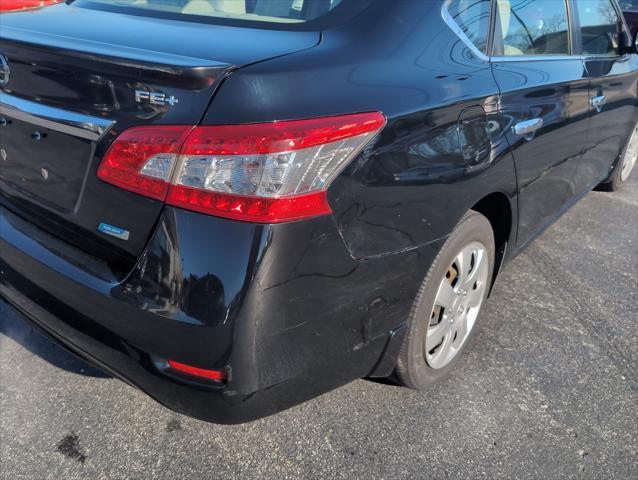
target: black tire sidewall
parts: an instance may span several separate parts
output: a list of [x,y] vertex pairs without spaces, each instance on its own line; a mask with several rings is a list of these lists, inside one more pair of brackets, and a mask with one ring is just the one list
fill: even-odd
[[621,177],[622,172],[622,168],[626,159],[627,155],[627,150],[631,141],[635,130],[632,130],[632,133],[629,138],[622,152],[616,160],[614,168],[610,177],[605,181],[599,185],[598,184],[597,190],[613,192],[619,190],[624,182]]
[[427,363],[423,355],[423,343],[427,331],[429,318],[432,310],[439,284],[458,253],[468,244],[474,241],[482,243],[487,249],[489,265],[487,287],[484,294],[483,303],[488,295],[494,269],[495,246],[494,237],[490,222],[482,215],[471,210],[459,223],[452,234],[445,243],[430,268],[415,300],[408,323],[408,329],[400,355],[396,373],[401,381],[407,386],[416,389],[421,390],[445,377],[455,366],[476,333],[481,315],[480,314],[461,350],[449,364],[439,369],[433,369]]
[[597,189],[603,191],[613,192],[618,190],[621,186],[623,182],[621,178],[621,173],[623,164],[625,160],[625,153],[623,152],[617,159],[611,177],[605,182],[599,185]]

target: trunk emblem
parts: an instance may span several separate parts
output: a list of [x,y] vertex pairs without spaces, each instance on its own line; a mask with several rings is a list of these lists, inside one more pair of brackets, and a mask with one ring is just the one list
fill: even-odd
[[176,97],[172,96],[168,96],[161,92],[153,92],[146,90],[135,90],[135,103],[148,103],[152,105],[164,106],[168,105],[173,106],[180,102]]
[[129,240],[129,231],[104,223],[100,223],[98,229],[101,232],[115,237],[124,240]]
[[6,56],[0,53],[0,86],[4,86],[9,82],[10,74],[10,70]]

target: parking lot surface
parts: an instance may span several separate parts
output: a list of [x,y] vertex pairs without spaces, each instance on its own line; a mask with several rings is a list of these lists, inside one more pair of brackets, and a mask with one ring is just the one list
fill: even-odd
[[452,377],[424,393],[362,379],[274,417],[238,426],[221,426],[208,424],[173,413],[121,381],[103,375],[34,332],[8,305],[0,303],[0,479],[55,479],[304,478],[390,479],[409,478],[574,478],[611,479],[638,478],[638,175],[634,174],[622,191],[614,193],[591,192],[506,268],[484,310],[481,331]]

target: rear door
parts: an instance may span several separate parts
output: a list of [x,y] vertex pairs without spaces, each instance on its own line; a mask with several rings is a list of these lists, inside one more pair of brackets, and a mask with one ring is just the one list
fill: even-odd
[[623,148],[635,126],[638,85],[638,68],[636,55],[623,53],[624,25],[621,14],[612,0],[575,0],[575,6],[581,43],[580,47],[584,58],[585,70],[590,79],[590,103],[589,126],[585,147],[575,178],[578,190],[586,191],[608,175],[611,167]]
[[8,69],[0,84],[0,204],[72,244],[123,269],[130,267],[144,247],[163,207],[162,202],[137,195],[101,181],[96,174],[99,162],[116,136],[131,126],[168,124],[195,125],[202,118],[218,85],[227,74],[242,66],[315,46],[320,38],[317,32],[227,26],[83,8],[81,0],[70,5],[61,4],[34,12],[2,14],[0,33],[0,53]]
[[519,197],[519,243],[525,242],[552,219],[575,193],[574,173],[582,151],[587,125],[589,80],[584,72],[582,60],[573,54],[568,4],[565,0],[496,0],[493,71],[501,92],[500,103],[500,117],[505,126],[517,169]]

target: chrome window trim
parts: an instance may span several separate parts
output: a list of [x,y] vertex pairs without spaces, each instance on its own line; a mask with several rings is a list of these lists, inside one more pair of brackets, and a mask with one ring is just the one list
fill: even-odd
[[549,60],[560,61],[573,60],[575,59],[584,61],[589,60],[623,60],[623,58],[628,56],[628,54],[622,55],[590,55],[576,54],[574,55],[545,55],[515,56],[493,56],[489,58],[493,62],[502,62],[535,61],[551,61]]
[[506,62],[536,61],[555,61],[578,60],[583,60],[586,58],[582,55],[566,55],[562,54],[560,55],[537,55],[519,56],[521,55],[513,56],[494,56],[490,57],[490,61],[499,63]]
[[36,103],[10,95],[4,92],[0,92],[0,114],[6,115],[19,120],[66,134],[93,141],[97,141],[114,125],[115,121],[86,115]]

